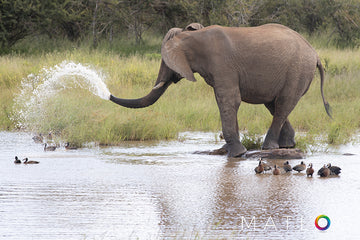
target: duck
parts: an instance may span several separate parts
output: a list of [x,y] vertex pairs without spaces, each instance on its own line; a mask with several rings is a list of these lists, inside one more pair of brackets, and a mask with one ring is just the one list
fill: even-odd
[[56,147],[57,146],[47,146],[47,143],[45,143],[44,146],[44,151],[55,151]]
[[278,168],[276,164],[274,166],[273,175],[280,175],[280,169]]
[[28,158],[24,158],[26,159],[22,159],[24,160],[24,164],[39,164],[39,162],[37,161],[28,161]]
[[76,147],[70,146],[70,144],[71,143],[67,142],[65,144],[65,149],[68,150],[75,150],[78,148]]
[[308,178],[309,176],[312,177],[314,172],[313,165],[311,162],[308,166],[307,170],[306,168],[306,174]]
[[14,163],[17,164],[21,164],[21,160],[17,158],[19,157],[15,156],[15,158]]
[[324,166],[318,170],[317,175],[319,175],[321,177],[328,177],[330,174],[330,170],[324,163]]
[[258,166],[254,169],[255,173],[258,174],[265,172],[264,171],[264,167],[261,160],[260,158]]
[[[262,165],[264,169],[264,172],[271,171],[272,169],[272,167],[270,165],[263,162],[262,163]],[[262,158],[260,158],[261,162],[262,160]]]
[[35,143],[43,143],[43,137],[41,133],[40,134],[33,136],[32,139],[33,139]]
[[284,162],[283,168],[285,172],[291,172],[292,170],[292,168],[290,164],[289,165],[289,161],[285,161],[287,162]]
[[302,160],[301,163],[297,165],[292,168],[293,170],[298,172],[299,174],[302,170],[303,172],[306,168],[306,166],[304,162]]
[[341,168],[336,166],[332,166],[331,163],[328,163],[327,166],[328,167],[330,171],[330,175],[339,175],[341,172]]

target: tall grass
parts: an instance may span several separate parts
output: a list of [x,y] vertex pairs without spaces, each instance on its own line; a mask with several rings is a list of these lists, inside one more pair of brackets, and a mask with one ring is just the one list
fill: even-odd
[[[48,102],[46,112],[46,119],[36,131],[46,133],[50,131],[77,145],[93,141],[103,144],[118,144],[125,140],[173,139],[177,137],[178,132],[187,130],[208,131],[221,131],[221,124],[219,114],[212,89],[196,74],[197,82],[193,83],[184,79],[178,83],[171,85],[162,97],[153,105],[144,109],[126,109],[107,101],[103,100],[80,88],[67,90],[62,92]],[[128,52],[122,55],[117,52],[122,50],[109,50],[109,48],[100,48],[96,50],[89,50],[88,46],[84,47],[75,47],[66,50],[20,54],[16,53],[0,57],[0,129],[5,130],[16,129],[16,125],[10,118],[13,113],[13,99],[19,93],[21,80],[31,73],[38,73],[42,67],[50,67],[65,60],[69,60],[91,65],[103,71],[108,76],[106,82],[112,94],[125,98],[135,98],[143,96],[151,90],[156,79],[160,63],[159,44],[156,51],[154,46],[161,41],[154,38],[149,48],[144,47],[142,52]],[[360,49],[351,49],[319,48],[318,52],[326,69],[325,96],[332,107],[333,113],[333,120],[327,117],[321,98],[319,76],[317,74],[307,94],[303,97],[289,117],[290,121],[297,132],[306,132],[306,138],[296,135],[300,146],[305,145],[315,140],[319,135],[323,136],[322,140],[330,144],[338,144],[349,142],[360,126]],[[263,105],[253,105],[242,103],[239,110],[238,116],[240,130],[248,132],[252,136],[265,134],[272,120],[271,115]]]

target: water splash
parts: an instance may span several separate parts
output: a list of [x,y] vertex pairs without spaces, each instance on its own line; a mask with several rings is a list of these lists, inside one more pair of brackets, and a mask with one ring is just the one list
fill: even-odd
[[37,75],[31,74],[22,80],[21,85],[21,93],[15,98],[14,113],[13,119],[17,122],[19,128],[28,128],[28,130],[34,130],[34,126],[29,126],[30,123],[38,122],[46,119],[41,119],[44,114],[43,111],[43,107],[49,98],[66,89],[80,87],[88,90],[95,95],[108,101],[110,97],[110,93],[105,83],[104,84],[105,77],[102,73],[89,66],[85,66],[79,63],[75,63],[71,61],[63,61],[61,64],[48,68],[43,68]]

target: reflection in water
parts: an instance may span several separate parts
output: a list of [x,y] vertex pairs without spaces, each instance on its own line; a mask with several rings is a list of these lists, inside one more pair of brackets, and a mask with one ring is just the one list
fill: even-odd
[[[195,151],[208,150],[219,147],[213,143],[214,135],[210,133],[186,133],[181,142],[125,143],[124,146],[104,148],[82,149],[75,151],[66,151],[63,147],[53,152],[43,152],[42,146],[33,143],[29,134],[0,132],[0,239],[152,239],[167,238],[174,239],[191,238],[215,239],[219,238],[242,239],[359,239],[356,217],[360,214],[360,210],[357,206],[360,195],[360,186],[356,171],[360,166],[360,149],[356,146],[345,146],[337,150],[337,153],[312,155],[305,159],[305,163],[312,162],[316,170],[324,164],[329,162],[342,167],[343,172],[340,176],[323,179],[317,177],[307,178],[304,173],[291,173],[275,176],[269,173],[256,175],[253,170],[257,163],[257,159],[228,160],[225,156],[212,156],[191,154]],[[331,227],[323,232],[315,228],[314,219],[321,214],[326,214],[331,220]],[[15,155],[39,161],[38,165],[14,165],[13,160]],[[268,160],[272,164],[282,165],[284,160]],[[350,152],[357,155],[343,156],[342,152]],[[297,164],[299,160],[290,160],[291,165]]]

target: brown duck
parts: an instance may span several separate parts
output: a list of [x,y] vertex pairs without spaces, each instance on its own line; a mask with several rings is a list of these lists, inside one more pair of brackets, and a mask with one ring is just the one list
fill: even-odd
[[28,161],[28,158],[24,158],[26,159],[22,159],[24,160],[24,164],[39,164],[39,162],[37,161]]
[[280,175],[280,169],[276,166],[278,165],[274,165],[273,174],[274,175]]
[[321,177],[328,177],[330,174],[330,170],[324,163],[324,166],[320,169],[318,170],[317,175],[319,175]]
[[306,174],[308,178],[309,176],[312,177],[314,172],[313,165],[311,162],[308,166],[307,170],[306,168]]
[[293,167],[293,170],[298,172],[299,174],[302,170],[303,172],[306,168],[306,166],[304,162],[302,160],[301,163]]
[[260,174],[260,173],[264,172],[264,168],[261,160],[259,160],[259,164],[258,165],[254,170],[256,174]]

